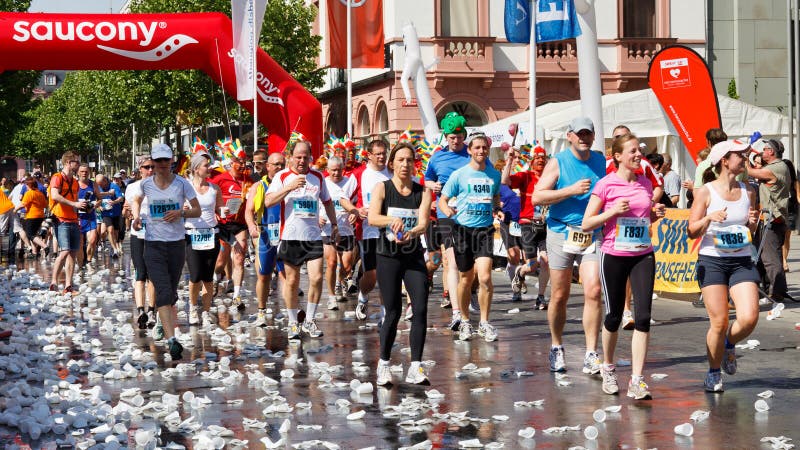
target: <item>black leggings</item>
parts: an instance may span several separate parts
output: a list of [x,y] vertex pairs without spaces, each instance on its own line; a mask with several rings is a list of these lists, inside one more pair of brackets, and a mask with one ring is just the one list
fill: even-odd
[[196,250],[192,249],[191,239],[187,234],[186,241],[186,261],[190,276],[190,282],[194,283],[205,282],[213,282],[214,271],[218,255],[220,251],[220,240],[216,239],[216,235],[213,236],[215,244],[213,249],[205,250]]
[[421,361],[427,329],[427,311],[428,289],[427,269],[421,253],[407,256],[395,258],[377,255],[377,280],[386,312],[383,324],[380,330],[380,358],[385,361],[390,360],[391,350],[396,337],[399,320],[403,312],[402,307],[402,298],[401,283],[405,284],[406,289],[411,298],[413,314],[410,335],[411,361]]
[[604,327],[611,332],[618,331],[623,315],[625,300],[626,282],[630,277],[634,310],[635,330],[642,332],[649,332],[650,328],[652,297],[655,273],[655,261],[653,252],[637,256],[616,256],[600,252],[600,277],[603,290],[606,313]]

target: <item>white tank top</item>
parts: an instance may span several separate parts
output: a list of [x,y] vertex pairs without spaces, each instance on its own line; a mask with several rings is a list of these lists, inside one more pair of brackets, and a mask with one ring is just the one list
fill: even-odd
[[728,201],[723,199],[711,183],[704,184],[710,194],[710,201],[707,210],[709,214],[727,207],[727,219],[722,222],[712,222],[703,236],[698,254],[719,257],[752,257],[752,237],[747,225],[749,217],[750,200],[744,183],[739,182],[741,197],[734,201]]
[[201,216],[198,218],[189,218],[185,219],[185,227],[188,229],[199,229],[212,228],[216,226],[218,222],[215,213],[218,186],[209,182],[209,187],[205,194],[201,194],[195,189],[197,195],[197,199],[201,209]]

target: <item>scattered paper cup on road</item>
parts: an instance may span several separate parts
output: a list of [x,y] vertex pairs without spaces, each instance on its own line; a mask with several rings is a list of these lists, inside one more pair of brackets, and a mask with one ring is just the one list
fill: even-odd
[[598,409],[593,412],[592,416],[595,421],[599,423],[601,423],[605,421],[607,417],[606,411],[602,409]]
[[769,410],[770,408],[769,404],[763,399],[760,399],[755,402],[754,406],[757,412],[764,412]]
[[675,434],[688,437],[692,436],[694,430],[693,426],[689,423],[684,423],[675,427],[674,430]]
[[[584,436],[589,440],[596,440],[598,436],[599,433],[597,428],[593,426],[589,425],[591,426],[587,426],[584,430]],[[603,410],[599,410],[597,411],[601,411]]]
[[536,430],[532,427],[527,427],[518,431],[518,436],[519,436],[526,439],[530,439],[534,437],[535,433]]
[[366,412],[365,410],[361,410],[350,414],[346,417],[348,421],[353,421],[360,420],[365,416]]

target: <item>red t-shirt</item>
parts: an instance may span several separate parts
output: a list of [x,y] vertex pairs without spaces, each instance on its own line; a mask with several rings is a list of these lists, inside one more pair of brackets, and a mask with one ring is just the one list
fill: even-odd
[[533,220],[535,207],[532,202],[532,196],[536,184],[539,180],[539,175],[532,171],[525,171],[510,175],[512,189],[518,189],[520,193],[521,206],[520,215],[520,219]]
[[[228,171],[217,174],[208,181],[219,186],[221,191],[224,204],[231,210],[231,214],[224,218],[218,219],[222,223],[234,223],[245,224],[244,216],[245,206],[244,193],[246,193],[251,183],[249,177],[244,174],[240,174],[239,178],[234,178]],[[232,214],[235,209],[236,214]]]

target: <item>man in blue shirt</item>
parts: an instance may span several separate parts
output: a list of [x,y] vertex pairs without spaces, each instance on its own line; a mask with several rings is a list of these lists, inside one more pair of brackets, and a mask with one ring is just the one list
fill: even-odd
[[[488,322],[493,288],[491,277],[494,236],[494,213],[497,212],[502,219],[499,194],[501,175],[488,161],[490,141],[484,134],[471,136],[468,146],[470,157],[469,163],[451,174],[439,197],[439,210],[448,218],[455,217],[452,234],[454,257],[459,272],[458,291],[457,297],[460,303],[460,321],[458,338],[463,341],[471,339],[472,327],[469,320],[470,289],[477,273],[480,288],[478,296],[480,307],[480,319],[478,334],[488,342],[498,339],[496,329]],[[450,200],[455,198],[455,209],[451,206]]]
[[547,236],[546,241],[551,281],[551,298],[548,310],[548,319],[551,335],[550,370],[554,372],[566,371],[562,335],[566,320],[566,311],[572,279],[573,264],[577,261],[585,298],[583,317],[583,324],[587,348],[584,360],[583,372],[594,375],[600,373],[602,364],[597,348],[602,316],[601,291],[599,276],[599,260],[595,233],[584,233],[581,228],[583,217],[594,184],[605,175],[605,157],[600,153],[592,151],[591,147],[594,142],[594,125],[588,117],[577,117],[568,124],[567,138],[571,144],[570,148],[557,154],[547,163],[532,196],[533,203],[540,206],[550,205],[547,221]]
[[100,202],[102,223],[100,235],[101,243],[104,236],[107,236],[112,250],[111,257],[115,260],[123,250],[118,238],[118,234],[121,224],[121,217],[122,205],[124,198],[119,186],[114,183],[110,183],[108,177],[102,174],[98,174],[95,180],[100,193]]
[[[466,137],[466,119],[455,112],[450,112],[441,120],[441,127],[447,140],[447,146],[441,150],[434,153],[429,161],[425,175],[425,186],[438,195],[454,171],[468,164],[470,158],[464,141]],[[439,249],[444,247],[444,268],[443,287],[445,294],[441,304],[442,308],[453,307],[452,319],[449,325],[454,332],[458,329],[460,320],[459,301],[457,294],[457,288],[459,281],[459,276],[454,257],[451,233],[454,222],[437,207],[437,221],[431,234],[432,240],[426,244],[432,249]],[[448,298],[447,293],[449,289],[452,300]]]

